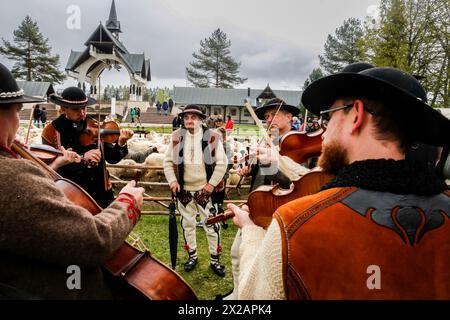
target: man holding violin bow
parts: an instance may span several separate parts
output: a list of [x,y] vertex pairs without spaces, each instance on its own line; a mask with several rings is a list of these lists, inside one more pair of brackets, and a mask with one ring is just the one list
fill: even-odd
[[[0,299],[111,299],[113,296],[100,268],[101,264],[110,257],[123,243],[140,217],[139,210],[142,205],[144,188],[135,188],[135,181],[131,182],[121,190],[116,200],[95,215],[83,207],[69,200],[56,180],[52,178],[51,171],[42,161],[33,157],[26,158],[19,155],[26,148],[14,141],[19,127],[19,114],[23,103],[42,102],[38,99],[25,96],[10,72],[4,65],[0,64],[0,188],[2,192],[0,199]],[[75,288],[69,286],[70,266],[80,268],[80,288]]]
[[290,183],[309,171],[309,170],[300,164],[294,161],[287,156],[283,156],[283,163],[277,160],[279,154],[275,151],[279,151],[279,144],[284,135],[292,131],[292,119],[299,114],[299,108],[287,104],[282,100],[278,98],[274,98],[255,110],[257,117],[261,120],[265,120],[272,137],[274,148],[261,146],[257,146],[256,149],[250,150],[250,158],[258,160],[251,165],[245,166],[236,173],[242,176],[252,176],[251,191],[262,185],[271,185],[278,182],[283,189],[289,189]]
[[[259,120],[265,120],[268,127],[267,131],[271,133],[271,138],[273,145],[258,146],[250,150],[250,159],[247,165],[237,171],[240,176],[252,176],[250,192],[261,186],[279,184],[280,188],[285,190],[290,189],[291,181],[296,181],[310,170],[287,156],[281,156],[279,147],[281,139],[287,134],[292,131],[296,131],[292,126],[292,119],[299,114],[299,108],[287,104],[281,99],[276,98],[268,100],[264,105],[257,108],[255,112]],[[224,299],[231,300],[238,298],[238,290],[240,263],[240,258],[239,249],[242,239],[240,230],[238,230],[235,237],[231,250],[231,254],[233,270],[234,290],[224,295]],[[280,157],[283,157],[281,162]]]
[[80,159],[74,158],[72,163],[63,166],[58,169],[58,173],[68,179],[77,183],[91,195],[101,207],[106,207],[113,201],[114,197],[107,170],[106,171],[105,161],[112,164],[118,163],[121,160],[128,154],[127,142],[133,135],[133,131],[128,129],[122,129],[114,133],[118,136],[117,143],[99,142],[97,134],[100,129],[98,123],[94,120],[87,117],[87,106],[95,104],[96,100],[92,98],[88,98],[80,88],[76,87],[69,87],[63,91],[61,96],[54,95],[50,98],[52,102],[60,106],[62,114],[50,124],[44,128],[42,135],[43,143],[48,144],[57,149],[61,147],[72,150],[78,154],[84,161],[80,162]]

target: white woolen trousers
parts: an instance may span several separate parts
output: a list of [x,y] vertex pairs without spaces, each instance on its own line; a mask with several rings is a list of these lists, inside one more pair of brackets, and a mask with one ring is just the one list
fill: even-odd
[[[181,220],[181,225],[183,233],[184,242],[189,246],[189,252],[193,252],[197,249],[196,236],[196,217],[198,212],[203,223],[203,228],[206,233],[210,255],[218,255],[218,251],[220,230],[220,226],[219,224],[208,226],[204,223],[209,216],[210,210],[213,206],[211,199],[204,209],[199,205],[193,197],[195,192],[191,192],[192,196],[192,199],[186,207],[178,200],[178,209],[182,217]],[[218,231],[216,233],[215,227]]]

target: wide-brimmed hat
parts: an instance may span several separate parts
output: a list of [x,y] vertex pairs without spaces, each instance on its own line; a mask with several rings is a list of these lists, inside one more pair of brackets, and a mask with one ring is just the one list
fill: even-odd
[[206,119],[207,115],[202,112],[200,107],[195,105],[189,105],[185,107],[184,106],[183,113],[182,111],[179,115],[182,117],[186,114],[188,113],[195,114],[199,115],[202,119]]
[[0,63],[0,107],[8,104],[23,103],[27,103],[44,102],[43,99],[33,97],[25,95],[23,89],[20,89],[18,85],[11,72],[4,65]]
[[76,87],[68,87],[62,92],[61,97],[55,94],[50,96],[51,102],[66,108],[82,108],[96,103],[95,99],[86,96],[86,94],[80,88]]
[[268,101],[262,106],[258,107],[255,111],[256,114],[260,120],[265,120],[264,115],[267,109],[276,108],[282,107],[280,109],[290,112],[292,116],[296,116],[299,114],[300,110],[299,108],[291,105],[288,105],[284,100],[277,98],[273,98]]
[[398,69],[385,67],[381,68],[369,68],[358,73],[346,72],[337,73],[317,80],[306,88],[302,96],[302,102],[305,107],[314,114],[320,115],[320,111],[329,109],[336,99],[348,97],[359,97],[384,102],[386,106],[390,108],[408,131],[407,134],[410,139],[433,145],[444,146],[450,146],[450,120],[428,105],[426,93],[419,81],[412,76]]

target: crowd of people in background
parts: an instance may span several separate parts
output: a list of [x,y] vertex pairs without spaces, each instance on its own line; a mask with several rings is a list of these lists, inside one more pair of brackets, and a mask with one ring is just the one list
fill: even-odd
[[167,115],[172,113],[172,110],[174,105],[174,101],[170,98],[168,101],[164,101],[163,100],[162,105],[160,101],[157,101],[156,103],[156,107],[158,115],[162,115],[162,111],[163,112],[166,117]]

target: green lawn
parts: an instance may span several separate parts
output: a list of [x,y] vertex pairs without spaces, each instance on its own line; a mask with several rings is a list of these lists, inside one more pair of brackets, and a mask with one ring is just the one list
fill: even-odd
[[[233,241],[237,231],[237,227],[233,224],[232,220],[227,220],[228,228],[221,230],[221,234],[223,251],[220,258],[221,263],[226,266],[226,276],[222,278],[216,275],[210,268],[210,257],[205,233],[203,228],[197,227],[197,250],[199,258],[199,262],[193,271],[189,272],[184,271],[183,266],[188,257],[187,253],[183,247],[184,245],[181,226],[179,217],[177,217],[178,235],[178,243],[177,264],[176,271],[192,286],[199,299],[206,300],[210,300],[215,299],[216,295],[228,293],[233,287],[233,282],[230,252]],[[168,237],[168,227],[169,215],[144,215],[133,231],[133,234],[139,236],[151,253],[155,257],[169,266],[171,265]],[[163,187],[155,187],[146,191],[149,195],[157,197],[162,196],[169,196],[167,189]],[[152,202],[146,202],[143,211],[155,211],[168,210],[157,204]],[[229,197],[234,200],[247,198],[248,190],[243,189],[240,196],[235,189],[229,193]]]
[[[196,227],[197,235],[197,250],[199,258],[199,262],[193,271],[189,272],[184,271],[183,266],[188,256],[183,246],[183,240],[181,227],[177,218],[178,226],[178,244],[177,265],[176,270],[193,288],[199,299],[206,300],[212,300],[219,294],[224,294],[230,291],[233,287],[233,281],[230,255],[230,251],[237,229],[230,220],[228,224],[229,226],[226,230],[222,229],[221,233],[223,252],[220,259],[222,264],[226,265],[226,276],[222,278],[216,275],[210,268],[208,245],[207,246],[206,235],[203,228]],[[168,237],[168,216],[143,216],[133,232],[140,237],[152,254],[152,255],[170,267],[170,255]]]

